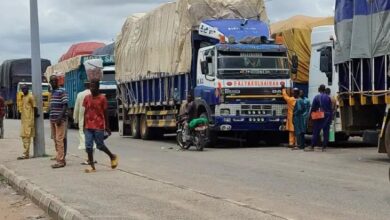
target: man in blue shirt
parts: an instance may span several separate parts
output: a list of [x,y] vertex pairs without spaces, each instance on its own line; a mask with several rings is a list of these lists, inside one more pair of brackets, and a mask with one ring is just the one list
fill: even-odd
[[313,122],[313,133],[311,147],[309,147],[305,148],[305,151],[313,151],[315,147],[317,150],[318,148],[318,143],[321,130],[323,131],[323,136],[324,136],[321,150],[325,152],[329,141],[329,133],[332,116],[332,103],[330,97],[324,93],[326,89],[325,85],[320,85],[319,89],[318,90],[320,94],[317,95],[313,100],[312,104],[311,113],[313,112],[320,111],[324,112],[324,117],[319,119],[312,120]]

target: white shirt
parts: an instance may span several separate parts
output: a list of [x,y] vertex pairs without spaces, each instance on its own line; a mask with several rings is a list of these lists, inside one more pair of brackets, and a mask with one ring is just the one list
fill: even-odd
[[90,90],[88,89],[87,89],[79,93],[78,94],[76,100],[75,106],[73,114],[74,123],[78,123],[80,129],[83,129],[84,127],[84,117],[85,109],[83,106],[83,102],[86,96],[91,94]]

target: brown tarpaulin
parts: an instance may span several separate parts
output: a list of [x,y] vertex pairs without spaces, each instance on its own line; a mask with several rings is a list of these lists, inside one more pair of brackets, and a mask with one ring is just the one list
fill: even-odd
[[153,78],[155,73],[160,73],[177,74],[189,72],[191,67],[192,48],[191,47],[191,31],[197,28],[202,20],[206,19],[233,18],[255,18],[259,15],[261,20],[268,22],[263,0],[177,0],[176,2],[165,4],[154,10],[146,14],[138,14],[128,17],[116,39],[115,52],[116,79],[123,81],[138,79],[141,77]]
[[311,53],[311,36],[312,28],[319,26],[328,25],[333,25],[334,21],[333,17],[311,17],[299,15],[300,16],[295,16],[285,20],[271,24],[271,28],[272,36],[278,41],[283,41],[284,45],[290,50],[289,56],[290,55],[294,54],[290,51],[294,51],[297,56],[298,56],[299,60],[298,72],[296,76],[292,76],[294,81],[300,83],[307,83],[309,78],[310,57]]

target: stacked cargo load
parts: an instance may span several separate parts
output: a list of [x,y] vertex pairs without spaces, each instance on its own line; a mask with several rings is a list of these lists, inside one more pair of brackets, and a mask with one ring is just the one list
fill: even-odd
[[136,14],[128,17],[121,31],[116,40],[115,52],[116,62],[116,79],[120,81],[157,77],[156,73],[178,74],[182,74],[190,72],[193,53],[192,44],[192,31],[198,29],[201,22],[208,19],[259,18],[259,20],[268,22],[268,18],[265,10],[264,1],[254,0],[178,0],[177,2],[169,3],[163,5],[149,13],[145,14]]
[[312,28],[325,25],[333,25],[334,21],[333,17],[313,17],[298,15],[300,16],[295,16],[288,19],[271,24],[271,28],[272,36],[278,43],[282,43],[288,48],[289,52],[290,60],[292,55],[296,54],[299,58],[298,72],[291,77],[296,84],[295,86],[299,87],[304,90],[308,95],[307,88],[307,84],[309,80],[310,57],[311,55],[311,38]]
[[363,136],[370,134],[369,130],[376,131],[380,131],[379,136],[379,152],[387,152],[390,157],[390,128],[389,117],[390,95],[389,85],[390,75],[389,65],[390,53],[390,0],[374,0],[370,1],[362,0],[336,0],[335,15],[335,28],[336,36],[334,61],[339,77],[339,101],[341,105],[341,112],[343,120],[343,129],[352,133],[356,133],[363,132]]

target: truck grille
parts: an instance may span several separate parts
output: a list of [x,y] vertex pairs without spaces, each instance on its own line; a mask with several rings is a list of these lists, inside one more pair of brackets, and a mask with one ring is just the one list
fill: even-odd
[[263,104],[249,105],[245,104],[247,105],[219,105],[216,109],[216,115],[219,115],[221,109],[229,109],[230,111],[230,115],[239,115],[237,114],[244,116],[286,116],[287,114],[287,105],[283,104]]

